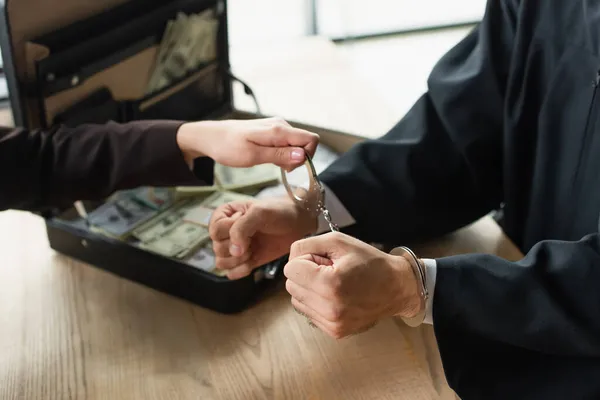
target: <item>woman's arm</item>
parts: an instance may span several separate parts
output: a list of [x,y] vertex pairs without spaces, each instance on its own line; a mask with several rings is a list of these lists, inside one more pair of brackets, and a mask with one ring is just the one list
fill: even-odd
[[186,162],[177,142],[177,133],[182,123],[170,121],[144,121],[124,124],[110,123],[103,125],[83,125],[75,128],[55,127],[46,131],[20,129],[0,128],[0,205],[0,209],[17,209],[37,211],[50,207],[65,205],[77,200],[92,200],[104,198],[117,190],[144,185],[162,186],[195,183],[199,185],[212,183],[212,160],[206,159],[202,168],[196,168],[194,173]]
[[264,163],[273,163],[283,167],[294,167],[303,163],[305,151],[312,155],[318,143],[318,135],[293,128],[279,118],[242,121],[209,121],[184,123],[180,121],[138,121],[122,124],[112,122],[100,125],[84,125],[74,128],[59,126],[46,130],[35,130],[0,128],[0,210],[13,209],[36,211],[66,205],[78,200],[102,199],[115,191],[140,186],[212,185],[214,161],[234,167],[244,167]]

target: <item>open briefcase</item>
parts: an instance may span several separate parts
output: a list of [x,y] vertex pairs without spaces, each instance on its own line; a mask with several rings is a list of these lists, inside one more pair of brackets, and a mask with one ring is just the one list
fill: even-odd
[[[226,0],[99,0],[93,1],[71,0],[4,0],[0,40],[15,125],[30,128],[46,128],[55,124],[75,125],[84,123],[123,122],[144,119],[194,120],[257,117],[233,109],[232,82],[237,79],[229,72]],[[279,276],[286,257],[263,266],[246,278],[232,281],[218,273],[192,265],[184,259],[159,254],[130,241],[104,234],[90,228],[77,206],[44,212],[50,246],[59,252],[115,274],[219,312],[228,313],[238,312],[249,306],[265,288]],[[178,60],[183,69],[172,73],[167,81],[156,74],[158,62],[163,55],[161,44],[172,34],[177,18],[205,19],[203,35],[213,39],[196,54],[196,63],[190,65],[190,57]],[[322,134],[322,142],[336,151],[344,151],[360,139],[353,136],[301,124],[293,124]],[[90,216],[108,203],[83,204]],[[169,195],[173,194],[172,188],[167,188]]]

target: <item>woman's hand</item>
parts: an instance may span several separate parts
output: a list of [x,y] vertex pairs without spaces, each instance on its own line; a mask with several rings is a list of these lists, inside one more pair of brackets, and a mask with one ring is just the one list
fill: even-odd
[[260,164],[271,163],[281,167],[287,170],[291,170],[301,165],[305,160],[306,152],[312,157],[318,144],[319,138],[317,134],[293,127],[284,120],[279,118],[266,118],[265,119],[243,120],[205,121],[184,123],[179,129],[177,135],[177,141],[189,165],[193,159],[203,156],[208,156],[220,164],[232,167],[248,167]]

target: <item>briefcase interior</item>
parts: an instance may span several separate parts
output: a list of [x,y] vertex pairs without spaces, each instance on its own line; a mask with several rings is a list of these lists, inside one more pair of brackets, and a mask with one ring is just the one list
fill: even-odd
[[[30,128],[47,128],[55,124],[78,125],[83,123],[124,122],[145,119],[199,120],[225,118],[251,118],[257,115],[235,111],[232,100],[232,77],[229,65],[226,0],[94,0],[5,0],[0,38],[15,125]],[[92,231],[80,221],[80,214],[70,205],[63,208],[50,210],[44,214],[50,246],[59,252],[120,276],[220,312],[229,313],[245,309],[269,286],[280,276],[285,257],[265,265],[246,278],[234,281],[191,266],[176,259],[159,255]],[[213,58],[190,67],[167,85],[152,90],[149,85],[169,23],[179,17],[203,14],[207,13],[217,26]],[[351,135],[297,123],[296,125],[321,133],[322,142],[342,153],[361,138]],[[102,205],[86,203],[86,207],[94,208]]]

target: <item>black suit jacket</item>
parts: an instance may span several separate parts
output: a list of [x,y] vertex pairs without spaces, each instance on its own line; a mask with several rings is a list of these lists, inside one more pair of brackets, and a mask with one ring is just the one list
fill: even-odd
[[600,202],[600,0],[489,0],[483,21],[437,63],[428,80],[428,90],[401,121],[384,138],[367,141],[353,148],[320,176],[335,193],[358,222],[345,231],[364,240],[394,244],[440,236],[470,223],[492,210],[504,207],[504,230],[527,256],[515,263],[489,255],[466,255],[437,259],[438,270],[433,305],[433,323],[448,381],[462,399],[600,399],[600,238],[598,232]]
[[100,200],[118,190],[147,185],[152,186],[198,185],[213,184],[213,161],[205,156],[196,160],[193,170],[186,164],[176,141],[177,131],[182,122],[174,121],[137,121],[124,124],[110,123],[98,125],[87,124],[74,128],[56,126],[47,131],[6,128],[0,128],[0,210],[13,209],[40,211],[50,208],[67,206],[78,200]]

